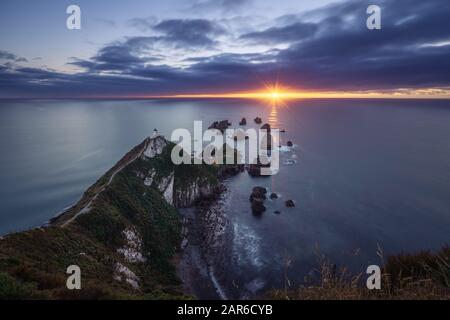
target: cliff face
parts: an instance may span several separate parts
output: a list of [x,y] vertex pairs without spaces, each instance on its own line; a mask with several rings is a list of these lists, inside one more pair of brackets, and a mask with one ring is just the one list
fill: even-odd
[[[173,259],[174,255],[179,249],[182,239],[180,215],[175,207],[188,207],[204,197],[213,197],[218,190],[217,167],[198,165],[193,166],[187,165],[175,166],[169,158],[173,144],[160,137],[148,138],[130,152],[92,186],[88,189],[79,203],[51,221],[47,227],[9,235],[0,239],[0,298],[34,298],[53,299],[76,298],[90,299],[103,298],[171,298],[181,295],[180,282],[176,275]],[[67,290],[66,285],[66,267],[77,264],[81,270],[82,290]]]
[[173,144],[160,137],[154,139],[150,139],[140,159],[136,163],[131,166],[135,171],[136,176],[143,180],[144,185],[152,187],[160,191],[166,201],[170,204],[178,208],[184,208],[193,206],[199,200],[215,196],[218,192],[219,183],[217,178],[221,169],[218,167],[202,165],[174,165],[170,158],[170,154]]
[[174,205],[180,208],[184,208],[193,206],[197,202],[202,199],[214,197],[218,192],[218,187],[215,183],[211,183],[208,179],[198,177],[188,184],[181,187],[177,186],[174,196]]

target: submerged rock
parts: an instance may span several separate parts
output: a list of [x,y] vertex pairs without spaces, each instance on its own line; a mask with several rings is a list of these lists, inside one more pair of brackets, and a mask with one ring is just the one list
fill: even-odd
[[246,125],[247,124],[245,116],[244,119],[243,117],[239,123],[239,125]]
[[293,200],[287,200],[285,203],[286,207],[295,207],[295,204]]
[[287,145],[288,147],[292,147],[293,146],[293,142],[291,141],[287,141]]
[[278,199],[278,195],[275,193],[271,193],[270,198],[273,199]]
[[273,212],[275,213],[273,214],[277,214],[277,215],[281,214],[281,212],[277,210]]
[[261,124],[262,123],[262,119],[260,117],[256,117],[254,120],[255,123],[257,124]]

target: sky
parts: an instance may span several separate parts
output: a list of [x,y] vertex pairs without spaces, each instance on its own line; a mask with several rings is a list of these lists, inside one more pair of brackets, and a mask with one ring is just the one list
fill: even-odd
[[[0,98],[72,98],[95,97],[139,97],[208,94],[255,91],[277,82],[290,91],[321,94],[408,97],[450,97],[450,2],[446,0],[330,0],[130,0],[126,1],[108,0],[42,0],[38,1],[18,0],[1,0],[0,5]],[[69,30],[66,26],[66,7],[76,3],[81,9],[81,30]],[[366,25],[367,7],[374,4],[381,8],[381,30],[369,30]]]

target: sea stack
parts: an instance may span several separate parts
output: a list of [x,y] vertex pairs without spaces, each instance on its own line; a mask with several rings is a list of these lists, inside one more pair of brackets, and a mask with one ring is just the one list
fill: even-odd
[[266,130],[269,134],[271,132],[271,128],[270,124],[267,123],[265,124],[261,127],[262,130]]
[[221,121],[216,121],[211,124],[208,129],[215,129],[220,130],[223,134],[227,128],[233,124],[227,120],[223,120]]
[[267,189],[258,186],[253,188],[252,193],[250,197],[251,206],[253,214],[259,214],[263,213],[266,209],[264,205],[264,201],[266,198]]

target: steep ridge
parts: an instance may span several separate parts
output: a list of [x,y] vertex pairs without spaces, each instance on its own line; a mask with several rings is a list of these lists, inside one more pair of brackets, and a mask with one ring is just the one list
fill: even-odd
[[[174,165],[169,156],[174,145],[159,135],[145,140],[124,156],[121,160],[86,191],[78,203],[52,220],[44,227],[0,237],[0,286],[5,289],[0,294],[12,298],[72,299],[127,298],[179,298],[183,296],[181,285],[176,273],[174,258],[182,242],[182,222],[177,207],[189,207],[200,201],[217,196],[220,184],[217,177],[221,170],[219,166],[195,165]],[[66,267],[77,264],[81,270],[82,290],[66,290]]]

